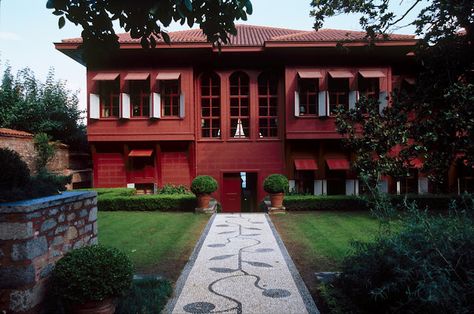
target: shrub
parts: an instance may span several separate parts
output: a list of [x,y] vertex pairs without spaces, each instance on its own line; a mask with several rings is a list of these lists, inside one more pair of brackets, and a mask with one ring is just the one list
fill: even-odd
[[136,194],[136,190],[133,188],[95,188],[91,189],[81,189],[79,190],[92,191],[96,191],[98,195],[99,199],[102,196],[132,196]]
[[196,199],[195,196],[190,194],[182,195],[175,194],[175,195],[158,194],[156,195],[150,195],[124,196],[104,195],[98,197],[98,206],[99,210],[108,211],[194,211]]
[[284,198],[284,205],[288,211],[315,210],[367,210],[367,203],[362,199],[356,196],[352,196],[338,195],[332,196],[300,195],[289,195]]
[[289,184],[288,179],[284,176],[280,174],[270,174],[264,181],[264,190],[268,193],[282,193],[287,192],[289,188]]
[[158,194],[166,194],[170,195],[177,194],[191,194],[190,190],[185,186],[183,185],[179,185],[165,184],[162,188],[158,190]]
[[24,186],[29,182],[30,178],[30,172],[28,167],[26,163],[21,159],[20,155],[16,152],[7,148],[0,148],[0,190],[8,190],[15,189],[19,187]]
[[216,191],[218,187],[217,181],[213,178],[213,177],[205,175],[201,175],[203,176],[197,176],[192,182],[191,186],[191,190],[195,195],[210,194]]
[[50,137],[45,133],[37,133],[34,138],[34,143],[37,154],[36,155],[36,170],[39,171],[46,168],[47,163],[51,160],[54,155],[55,151],[54,146],[50,144]]
[[97,245],[85,247],[68,252],[63,258],[58,261],[52,273],[51,281],[52,285],[53,293],[67,304],[80,304],[89,301],[100,301],[110,297],[116,297],[123,296],[129,289],[131,284],[133,273],[133,268],[129,259],[125,254],[114,248],[109,248]]
[[145,314],[148,313],[160,313],[166,304],[167,300],[172,295],[172,287],[170,282],[165,280],[149,279],[142,279],[138,280],[134,280],[129,294],[125,297],[120,299],[116,311],[118,314],[141,313]]

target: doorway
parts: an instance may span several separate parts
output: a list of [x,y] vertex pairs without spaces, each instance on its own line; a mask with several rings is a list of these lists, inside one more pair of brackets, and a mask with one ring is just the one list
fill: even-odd
[[257,196],[257,173],[247,172],[234,172],[232,173],[224,173],[223,177],[222,200],[222,212],[251,212],[256,210]]

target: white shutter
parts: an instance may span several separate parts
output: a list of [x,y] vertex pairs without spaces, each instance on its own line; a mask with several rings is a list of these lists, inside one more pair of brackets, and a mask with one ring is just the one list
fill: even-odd
[[295,117],[299,117],[300,115],[300,107],[299,92],[297,91],[295,91],[294,104],[294,113]]
[[153,118],[157,118],[157,119],[161,118],[161,97],[159,93],[153,93],[152,102],[152,110],[150,111],[152,119]]
[[379,110],[380,115],[387,106],[388,104],[388,93],[384,91],[379,93],[379,103],[380,101]]
[[349,94],[349,109],[355,109],[355,105],[356,103],[359,99],[359,92],[357,91],[350,91]]
[[96,94],[92,94],[91,92],[90,96],[89,100],[90,100],[89,104],[90,106],[89,115],[90,119],[99,119],[100,117],[100,96]]
[[426,177],[418,177],[418,193],[421,194],[425,194],[429,192],[428,189],[428,178]]
[[327,110],[328,102],[327,91],[320,91],[318,95],[319,115],[320,116],[326,116],[328,115]]
[[289,184],[289,192],[293,192],[296,191],[295,180],[288,180]]
[[130,117],[130,95],[125,93],[121,93],[121,105],[120,118],[125,119],[129,119]]
[[184,93],[181,93],[180,96],[180,110],[179,114],[180,118],[184,118],[185,116],[185,97]]
[[382,179],[378,181],[378,187],[379,191],[384,193],[388,193],[388,181],[386,179]]

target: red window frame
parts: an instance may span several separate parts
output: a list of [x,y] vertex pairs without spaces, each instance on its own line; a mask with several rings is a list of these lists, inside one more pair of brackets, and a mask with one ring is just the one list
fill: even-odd
[[243,72],[235,72],[229,77],[230,89],[230,126],[230,137],[234,138],[238,128],[238,121],[240,120],[242,124],[243,135],[238,136],[238,138],[249,138],[250,134],[250,117],[249,113],[250,107],[250,99],[249,95],[250,85],[248,75]]
[[345,110],[349,110],[349,90],[350,92],[349,83],[349,78],[335,78],[329,77],[328,82],[329,104],[329,115],[333,115],[339,106],[343,106]]
[[316,78],[299,78],[299,95],[300,107],[299,109],[300,115],[309,116],[316,116],[320,113],[318,112],[319,102],[318,98],[319,90],[319,80]]
[[129,82],[130,104],[130,111],[132,117],[150,117],[150,84],[148,80],[133,80]]
[[161,110],[161,117],[179,117],[180,113],[180,79],[176,80],[164,80],[160,81]]
[[200,95],[201,117],[201,138],[220,138],[221,136],[220,132],[221,100],[220,92],[221,86],[219,76],[213,72],[211,73],[206,73],[201,76],[200,83]]
[[113,81],[100,81],[99,84],[100,106],[100,118],[119,118],[120,102],[120,84],[118,79]]
[[278,79],[275,74],[263,73],[258,77],[258,91],[259,113],[259,117],[258,121],[259,125],[259,137],[264,138],[278,138],[278,94],[279,84]]
[[379,78],[365,78],[359,74],[358,81],[358,87],[360,95],[365,97],[369,99],[373,99],[378,101],[379,97],[380,90],[379,83]]

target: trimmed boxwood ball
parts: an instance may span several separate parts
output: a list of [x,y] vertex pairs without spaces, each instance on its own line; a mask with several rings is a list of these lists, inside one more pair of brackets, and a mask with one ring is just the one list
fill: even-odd
[[77,249],[69,252],[61,259],[57,263],[52,273],[51,281],[53,293],[67,304],[82,304],[91,301],[101,301],[111,297],[118,297],[123,296],[127,293],[131,286],[133,275],[133,267],[131,262],[125,254],[115,248],[111,248],[98,245],[94,245]]
[[270,174],[264,181],[264,185],[263,183],[264,190],[268,193],[283,193],[288,191],[289,185],[288,179],[283,175],[279,174]]
[[195,195],[210,194],[216,191],[218,187],[217,181],[212,177],[207,175],[202,175],[194,178],[191,185],[191,190]]

